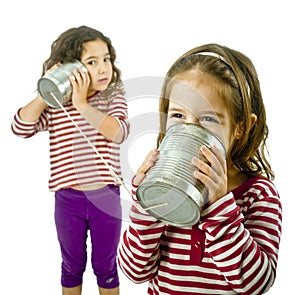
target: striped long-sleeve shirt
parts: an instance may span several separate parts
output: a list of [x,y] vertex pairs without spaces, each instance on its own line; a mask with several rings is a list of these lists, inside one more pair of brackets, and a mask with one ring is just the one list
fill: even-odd
[[123,240],[119,248],[119,256],[118,261],[121,269],[135,284],[149,281],[148,294],[162,295],[167,294],[177,295],[190,294],[247,294],[251,295],[266,293],[274,282],[275,278],[281,232],[281,204],[278,193],[274,185],[270,180],[260,177],[254,177],[248,179],[245,183],[212,204],[202,212],[199,223],[191,227],[180,228],[166,225],[148,214],[141,207],[138,203],[133,205],[130,215],[131,221],[129,227],[123,234]]
[[[88,143],[88,142],[61,108],[46,107],[37,122],[26,122],[21,119],[18,111],[13,120],[12,125],[12,129],[15,134],[21,137],[27,138],[32,136],[41,131],[48,131],[50,142],[50,164],[51,174],[49,180],[49,188],[52,192],[61,189],[76,186],[101,183],[117,184],[115,178],[112,177],[110,169],[107,166]],[[84,119],[70,102],[63,106],[64,108],[76,123],[80,129],[94,146],[106,162],[114,171],[121,178],[120,157],[120,145],[109,140],[101,134]],[[128,137],[129,127],[127,108],[127,102],[124,95],[124,91],[116,86],[115,90],[110,93],[109,97],[104,97],[100,91],[93,96],[88,98],[88,103],[99,110],[117,119],[121,127],[124,140]]]

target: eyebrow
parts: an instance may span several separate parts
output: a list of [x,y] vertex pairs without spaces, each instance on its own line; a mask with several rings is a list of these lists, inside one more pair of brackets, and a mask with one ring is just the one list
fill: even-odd
[[208,111],[202,111],[199,113],[204,114],[208,114],[217,115],[219,117],[224,118],[224,114],[223,113],[219,113],[215,111],[211,111],[207,110]]
[[[215,115],[221,118],[224,118],[224,114],[209,110],[205,110],[198,113],[203,114],[208,114]],[[172,107],[173,108],[169,108],[167,112],[183,112],[187,109],[182,108]]]
[[[98,59],[98,56],[89,56],[83,60],[86,61],[92,59]],[[107,57],[111,55],[110,54],[108,51],[106,54],[105,53],[103,57]]]
[[168,111],[179,111],[177,112],[181,111],[181,112],[186,110],[184,109],[173,107],[171,108],[170,108],[166,111],[170,112]]

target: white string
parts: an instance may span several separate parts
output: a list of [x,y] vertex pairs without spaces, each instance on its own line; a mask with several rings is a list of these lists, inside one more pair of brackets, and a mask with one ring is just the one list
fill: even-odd
[[86,140],[90,146],[100,158],[110,171],[112,177],[116,180],[119,185],[122,185],[132,198],[132,195],[130,191],[126,186],[122,179],[117,175],[113,169],[102,156],[94,145],[85,134],[77,124],[66,110],[61,103],[51,91],[50,94],[55,100],[63,111],[64,111],[68,118],[69,118],[76,128],[80,133]]
[[[70,115],[60,102],[52,92],[50,92],[50,94],[74,125],[79,132],[83,136],[90,146],[100,158],[107,167],[109,170],[113,178],[117,181],[119,185],[123,186],[132,198],[132,194],[120,177],[117,175],[113,169],[102,156],[98,151],[94,144],[92,143],[86,135],[77,124]],[[163,203],[157,204],[143,209],[147,211],[153,209],[168,205],[168,201]]]
[[154,205],[144,208],[143,209],[147,211],[148,210],[150,210],[165,206],[169,204],[168,202],[163,202],[165,203],[162,203]]

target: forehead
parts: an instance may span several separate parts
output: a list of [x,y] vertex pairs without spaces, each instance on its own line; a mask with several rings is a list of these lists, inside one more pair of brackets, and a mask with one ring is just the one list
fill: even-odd
[[104,41],[100,39],[96,39],[96,40],[85,42],[83,45],[82,56],[93,56],[104,55],[108,53],[109,53],[107,45]]
[[183,78],[179,77],[171,82],[170,93],[170,105],[180,106],[190,111],[196,115],[201,112],[206,111],[215,112],[220,113],[226,111],[226,105],[218,90],[217,83],[211,79],[199,79],[199,74],[196,78],[193,74],[192,76],[185,77]]

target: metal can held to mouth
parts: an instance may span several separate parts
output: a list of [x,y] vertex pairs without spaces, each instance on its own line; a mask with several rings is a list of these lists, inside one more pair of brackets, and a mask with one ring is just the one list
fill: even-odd
[[47,73],[41,77],[38,81],[38,91],[46,103],[50,106],[54,108],[59,108],[60,106],[56,100],[58,100],[62,106],[69,101],[72,93],[72,87],[69,78],[72,74],[73,70],[76,70],[81,68],[85,68],[83,64],[79,60],[71,63],[65,63]]
[[214,146],[219,149],[225,156],[226,154],[224,145],[218,137],[208,130],[198,125],[182,123],[171,126],[167,131],[166,134],[159,147],[159,155],[157,160],[154,165],[148,171],[145,178],[139,186],[136,193],[140,205],[151,215],[159,220],[171,225],[180,227],[191,226],[195,224],[199,221],[201,214],[201,209],[204,205],[204,185],[193,176],[193,172],[196,168],[192,165],[191,161],[194,156],[199,157],[199,148],[204,145],[210,148]]

